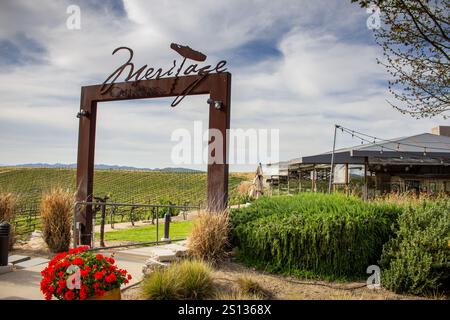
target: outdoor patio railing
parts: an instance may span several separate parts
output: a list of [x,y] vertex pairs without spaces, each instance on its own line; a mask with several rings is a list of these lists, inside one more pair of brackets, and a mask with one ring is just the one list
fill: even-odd
[[[166,226],[163,238],[170,238],[170,230],[168,225],[173,217],[177,216],[182,217],[182,220],[187,220],[189,212],[199,212],[201,208],[201,204],[195,205],[186,204],[182,205],[146,204],[104,202],[100,201],[86,202],[81,202],[76,202],[74,207],[73,214],[74,222],[78,210],[83,206],[92,206],[93,216],[93,231],[91,235],[91,247],[96,248],[96,238],[95,226],[100,226],[99,235],[99,247],[103,249],[125,247],[139,245],[157,244],[161,242],[167,242],[167,240],[160,240],[161,233],[159,227],[162,223]],[[139,242],[129,242],[122,244],[111,246],[106,246],[104,241],[105,235],[105,227],[108,223],[113,230],[116,224],[125,221],[129,222],[133,228],[137,221],[143,221],[155,226],[155,239],[151,241]],[[74,223],[73,236],[73,243],[75,247],[76,237],[78,237],[78,243],[80,243],[80,234],[78,225]],[[160,223],[162,218],[166,222]]]

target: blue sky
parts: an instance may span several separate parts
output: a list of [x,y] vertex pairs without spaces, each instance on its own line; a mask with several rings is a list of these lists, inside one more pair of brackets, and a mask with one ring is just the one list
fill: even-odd
[[[232,128],[280,129],[280,156],[282,160],[329,150],[332,144],[333,127],[336,123],[381,137],[394,137],[430,131],[432,126],[445,123],[442,119],[414,120],[393,110],[385,100],[393,98],[387,92],[387,75],[375,60],[381,53],[366,25],[368,13],[344,0],[238,1],[145,1],[141,0],[87,1],[50,1],[13,0],[0,2],[0,164],[12,164],[36,162],[76,163],[78,124],[75,116],[79,108],[80,86],[102,82],[120,62],[111,52],[120,45],[134,48],[136,65],[169,66],[176,55],[169,47],[171,42],[188,45],[207,54],[210,64],[225,59],[232,74]],[[170,99],[158,99],[133,102],[116,102],[101,106],[99,111],[96,162],[144,167],[170,167],[170,153],[174,143],[170,141],[171,132],[178,128],[192,129],[194,120],[207,121],[206,97],[189,97],[176,108],[170,108]],[[70,30],[66,28],[67,6],[78,4],[81,10],[81,30]],[[349,137],[338,136],[338,147],[354,144]],[[232,170],[253,169],[254,163],[244,167],[232,166]]]

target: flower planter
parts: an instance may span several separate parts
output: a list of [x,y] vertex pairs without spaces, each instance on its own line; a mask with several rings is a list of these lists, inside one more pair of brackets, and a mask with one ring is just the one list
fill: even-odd
[[112,290],[107,292],[103,295],[99,297],[93,297],[86,299],[89,300],[121,300],[121,293],[120,288],[116,288]]
[[132,276],[124,269],[120,269],[115,263],[114,259],[89,250],[86,246],[71,249],[67,252],[58,253],[41,272],[42,277],[40,288],[46,300],[51,300],[53,297],[60,300],[121,300],[121,295],[120,286],[128,283]]

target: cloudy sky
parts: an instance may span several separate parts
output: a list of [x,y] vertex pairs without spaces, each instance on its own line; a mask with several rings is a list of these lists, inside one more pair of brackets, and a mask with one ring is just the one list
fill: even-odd
[[[133,47],[136,65],[170,67],[177,54],[169,48],[171,42],[187,45],[208,55],[210,65],[222,59],[228,60],[228,69],[232,74],[232,99],[231,128],[279,129],[281,160],[327,151],[332,147],[333,127],[335,123],[384,138],[390,138],[430,131],[432,126],[445,123],[442,119],[414,120],[393,110],[385,100],[391,98],[387,91],[387,75],[375,60],[381,53],[365,23],[370,14],[345,0],[266,0],[244,1],[240,0],[212,1],[208,0],[168,1],[161,0],[65,1],[2,0],[0,7],[0,164],[12,164],[42,162],[53,163],[75,163],[76,159],[80,89],[82,85],[101,83],[124,59],[110,54],[117,46]],[[171,167],[171,150],[176,143],[170,140],[172,131],[183,127],[193,132],[194,121],[203,121],[206,129],[208,107],[205,96],[187,97],[177,108],[170,108],[171,98],[108,103],[100,106],[98,117],[96,163],[127,165],[142,167]],[[66,27],[67,7],[73,3],[81,8],[81,30],[71,30]],[[338,146],[347,146],[358,142],[338,134]],[[253,168],[254,163],[247,166],[231,166],[232,171]]]

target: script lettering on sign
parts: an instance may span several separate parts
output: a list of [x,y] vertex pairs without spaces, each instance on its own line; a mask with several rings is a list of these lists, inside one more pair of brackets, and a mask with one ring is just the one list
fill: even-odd
[[[134,55],[133,50],[127,47],[120,47],[115,49],[112,53],[113,55],[120,51],[126,51],[129,55],[128,60],[121,65],[110,75],[105,79],[100,90],[101,95],[108,94],[112,97],[121,98],[134,98],[158,95],[160,88],[146,88],[138,85],[141,80],[159,79],[170,76],[174,77],[172,88],[173,91],[180,76],[195,75],[202,76],[185,87],[175,98],[170,105],[173,107],[177,106],[192,90],[196,88],[203,79],[210,73],[221,73],[227,71],[225,67],[227,62],[223,60],[219,61],[214,67],[207,65],[201,66],[197,63],[186,64],[186,60],[192,60],[198,62],[204,62],[207,56],[200,52],[192,49],[188,46],[184,46],[173,43],[169,47],[175,51],[183,58],[181,62],[173,60],[171,67],[166,70],[162,68],[156,68],[145,65],[136,70],[132,60]],[[123,73],[125,82],[131,82],[135,85],[135,89],[122,89],[114,85],[118,79]]]

